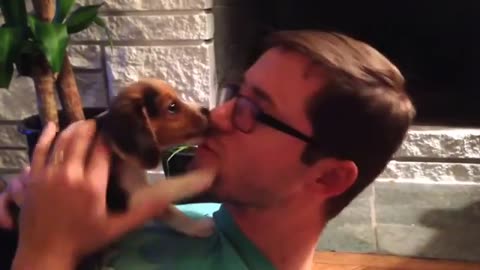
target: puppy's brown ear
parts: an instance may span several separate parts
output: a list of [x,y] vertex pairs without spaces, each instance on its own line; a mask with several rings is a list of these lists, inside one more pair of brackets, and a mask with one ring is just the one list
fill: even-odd
[[160,115],[160,110],[157,104],[159,104],[157,102],[160,97],[160,96],[156,90],[152,88],[148,87],[144,89],[143,96],[143,100],[142,104],[137,104],[137,106],[136,110],[143,110],[143,106],[145,108],[147,115],[151,118],[156,117]]
[[159,163],[161,159],[161,152],[156,143],[152,133],[146,125],[142,109],[141,100],[138,104],[122,105],[127,106],[131,108],[117,108],[113,106],[108,113],[98,118],[97,119],[97,125],[107,137],[109,139],[109,143],[123,154],[138,161],[143,166],[148,169],[156,167]]

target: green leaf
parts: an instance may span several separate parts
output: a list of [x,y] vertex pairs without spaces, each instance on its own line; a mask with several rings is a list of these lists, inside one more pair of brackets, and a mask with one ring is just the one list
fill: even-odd
[[70,34],[79,32],[85,29],[93,23],[97,17],[98,10],[103,4],[84,6],[80,7],[73,12],[67,19],[65,23],[67,26],[68,33]]
[[104,29],[107,35],[109,42],[111,50],[113,50],[113,43],[111,34],[107,26],[105,21],[101,18],[97,16],[94,20],[95,24],[96,24]]
[[0,0],[0,8],[5,20],[5,26],[15,26],[26,25],[27,19],[27,15],[26,8],[24,0]]
[[29,16],[29,26],[33,34],[35,43],[43,54],[44,54],[53,72],[59,72],[62,67],[68,41],[69,38],[66,25],[62,24],[44,22],[39,20],[33,16]]
[[20,46],[19,45],[21,41],[18,36],[21,32],[21,28],[17,27],[4,27],[6,26],[0,28],[0,88],[8,88],[12,78],[13,70],[14,65],[13,64]]
[[75,0],[56,0],[56,13],[54,18],[53,21],[57,23],[63,23],[68,14],[72,8],[74,3],[75,3]]

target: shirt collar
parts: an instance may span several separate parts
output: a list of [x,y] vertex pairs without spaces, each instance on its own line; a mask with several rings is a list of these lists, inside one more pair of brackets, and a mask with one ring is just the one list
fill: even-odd
[[234,221],[233,218],[224,205],[222,205],[219,210],[214,213],[213,217],[218,228],[226,237],[230,241],[242,258],[247,264],[249,269],[275,270],[275,268],[272,264],[262,253],[243,233]]

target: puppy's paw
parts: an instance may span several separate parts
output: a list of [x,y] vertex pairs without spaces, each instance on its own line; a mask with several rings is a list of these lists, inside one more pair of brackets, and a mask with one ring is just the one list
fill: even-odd
[[191,220],[188,222],[183,224],[179,228],[177,225],[176,230],[177,230],[187,235],[195,237],[207,237],[211,236],[214,232],[215,228],[215,225],[212,218],[206,217],[207,218],[203,218],[195,220]]

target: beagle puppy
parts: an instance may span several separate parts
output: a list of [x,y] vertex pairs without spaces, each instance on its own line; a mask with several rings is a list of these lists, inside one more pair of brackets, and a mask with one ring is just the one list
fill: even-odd
[[[109,110],[95,117],[98,134],[105,137],[113,153],[109,179],[107,187],[107,205],[111,211],[124,211],[131,205],[146,200],[154,200],[164,192],[162,186],[166,183],[161,181],[149,185],[147,181],[146,170],[156,168],[160,163],[165,151],[171,147],[182,143],[193,144],[200,143],[209,128],[209,110],[192,103],[186,103],[179,98],[174,88],[163,80],[155,79],[144,79],[130,85],[118,94],[110,105]],[[207,236],[212,232],[213,224],[210,218],[191,220],[172,205],[157,218],[179,232],[194,236]],[[174,196],[179,199],[185,199],[198,193],[213,181],[213,171],[206,169],[201,171],[196,171],[186,175],[171,178],[165,181],[177,181],[183,184],[182,188],[175,192]]]
[[[173,146],[184,143],[199,144],[209,128],[209,110],[196,105],[182,101],[174,88],[163,80],[148,78],[130,84],[117,95],[109,106],[108,110],[93,118],[97,125],[96,136],[103,136],[112,151],[109,177],[107,187],[107,196],[106,200],[109,211],[116,212],[126,211],[130,207],[145,201],[178,201],[190,198],[197,195],[211,185],[214,179],[214,168],[197,170],[184,175],[172,177],[167,180],[159,180],[152,183],[147,182],[147,170],[154,169],[159,165],[166,150]],[[156,219],[177,231],[191,236],[206,237],[212,233],[214,225],[211,218],[191,219],[180,211],[172,204],[166,210],[162,209]],[[0,251],[2,255],[0,266],[5,265],[3,260],[8,260],[7,264],[12,262],[17,242],[17,231],[0,229]],[[11,210],[14,221],[18,215],[18,208],[15,204]]]

